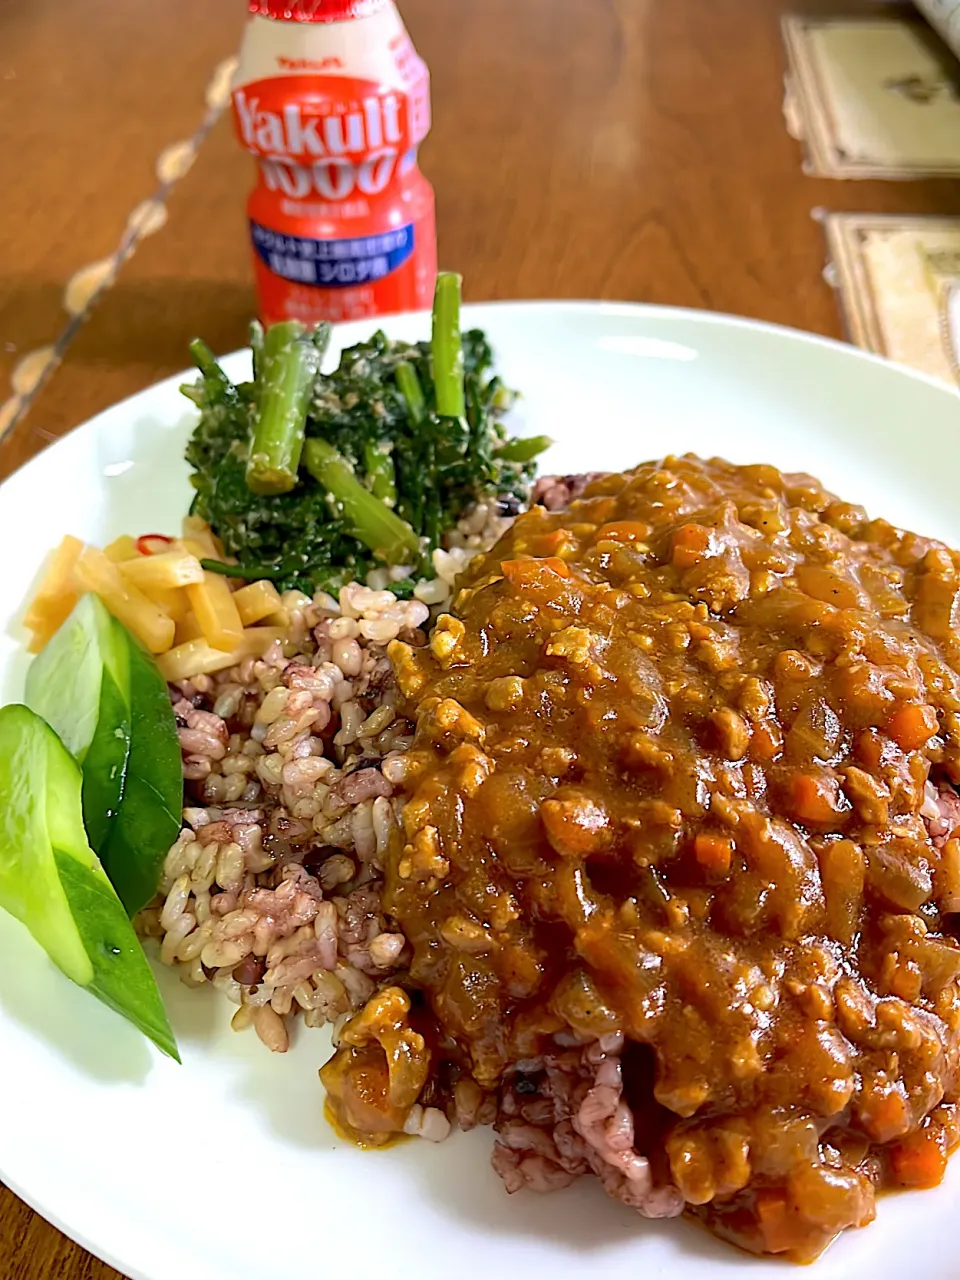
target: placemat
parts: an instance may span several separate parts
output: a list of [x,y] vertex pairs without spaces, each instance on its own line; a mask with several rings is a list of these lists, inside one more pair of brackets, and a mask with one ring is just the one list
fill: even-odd
[[[787,57],[785,117],[789,131],[804,145],[806,172],[822,177],[909,179],[960,175],[960,61],[912,7],[886,6],[881,9],[848,14],[787,14],[782,25]],[[955,26],[960,34],[960,0],[953,0]]]
[[960,217],[949,218],[821,212],[829,247],[828,281],[836,287],[851,342],[940,379],[960,383]]

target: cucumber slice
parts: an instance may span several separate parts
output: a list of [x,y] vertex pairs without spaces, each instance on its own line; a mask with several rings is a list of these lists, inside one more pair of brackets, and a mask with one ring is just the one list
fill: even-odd
[[176,725],[165,682],[152,659],[128,630],[110,615],[96,594],[85,595],[56,634],[33,662],[27,676],[26,703],[52,727],[83,769],[83,812],[88,838],[130,916],[147,905],[156,893],[164,858],[179,831],[182,806],[182,768]]
[[[166,683],[153,660],[127,630],[116,622],[125,642],[129,674],[130,746],[120,807],[108,830],[100,854],[106,872],[131,916],[148,904],[156,894],[166,856],[180,831],[183,803],[182,759],[175,719]],[[84,767],[85,779],[90,769],[89,755]]]
[[94,850],[101,854],[111,820],[118,812],[124,787],[131,732],[128,649],[121,629],[97,596],[87,593],[30,666],[26,682],[26,704],[51,725],[69,751],[83,768],[83,811],[88,838]]
[[0,906],[22,922],[66,976],[128,1019],[168,1055],[179,1061],[178,1050],[153,975],[120,900],[85,837],[82,814],[80,769],[50,727],[28,707],[15,705],[0,709]]

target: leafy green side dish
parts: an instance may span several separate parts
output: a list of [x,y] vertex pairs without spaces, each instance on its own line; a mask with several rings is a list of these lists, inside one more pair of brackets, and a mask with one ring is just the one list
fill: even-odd
[[164,1052],[179,1062],[178,1050],[153,974],[122,904],[86,838],[81,807],[81,770],[48,724],[27,707],[13,704],[0,710],[0,906],[22,922],[66,976],[132,1022]]
[[254,332],[255,381],[232,385],[202,341],[190,347],[202,378],[182,390],[199,406],[202,416],[186,451],[196,493],[191,511],[208,521],[237,565],[206,564],[248,579],[271,578],[280,589],[332,590],[384,564],[409,565],[413,575],[391,589],[410,591],[418,576],[434,577],[430,557],[449,528],[480,498],[497,497],[505,512],[515,512],[528,495],[536,457],[550,442],[544,438],[509,439],[502,419],[516,398],[494,373],[491,346],[482,331],[459,332],[460,280],[445,273],[438,280],[431,341],[412,344],[391,340],[382,332],[344,352],[335,373],[316,373],[316,352],[324,349],[328,336],[323,326],[311,334],[292,324]]

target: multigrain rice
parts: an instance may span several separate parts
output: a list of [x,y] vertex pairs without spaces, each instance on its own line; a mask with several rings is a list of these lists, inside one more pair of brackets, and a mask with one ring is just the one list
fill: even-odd
[[[404,778],[403,759],[413,728],[397,711],[397,693],[385,647],[396,638],[423,645],[428,618],[449,603],[455,578],[475,555],[492,545],[517,513],[498,502],[480,503],[447,537],[447,549],[434,554],[436,581],[419,583],[411,600],[399,599],[388,587],[410,575],[405,569],[376,569],[365,584],[351,583],[334,596],[287,591],[281,599],[288,622],[286,639],[263,654],[215,675],[199,675],[170,687],[180,740],[185,784],[184,828],[166,858],[159,898],[137,918],[142,935],[160,940],[160,958],[190,987],[216,987],[238,1006],[231,1025],[238,1031],[252,1028],[270,1051],[286,1052],[297,1018],[309,1027],[338,1026],[407,962],[407,943],[381,910],[383,858],[398,815],[395,791]],[[444,1113],[421,1107],[411,1119],[411,1131],[437,1142],[450,1130]]]

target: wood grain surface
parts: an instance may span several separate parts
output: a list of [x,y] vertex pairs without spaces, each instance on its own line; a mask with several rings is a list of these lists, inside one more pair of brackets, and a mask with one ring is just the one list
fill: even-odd
[[[836,300],[823,281],[824,241],[813,208],[944,214],[960,212],[960,183],[831,183],[804,177],[799,147],[785,132],[779,0],[412,0],[400,0],[408,26],[433,75],[435,125],[422,161],[437,190],[442,264],[463,271],[469,298],[613,298],[715,308],[841,337]],[[0,406],[10,393],[10,376],[26,352],[53,345],[62,357],[0,445],[0,475],[110,403],[184,367],[187,340],[199,331],[221,352],[243,344],[253,301],[243,215],[252,164],[234,142],[226,116],[211,130],[191,170],[165,196],[166,222],[145,238],[79,325],[63,309],[64,284],[77,270],[116,251],[133,208],[156,193],[158,155],[201,127],[210,77],[236,47],[244,16],[242,0],[0,0]],[[4,1280],[116,1280],[117,1273],[66,1240],[0,1188],[0,1277]]]

